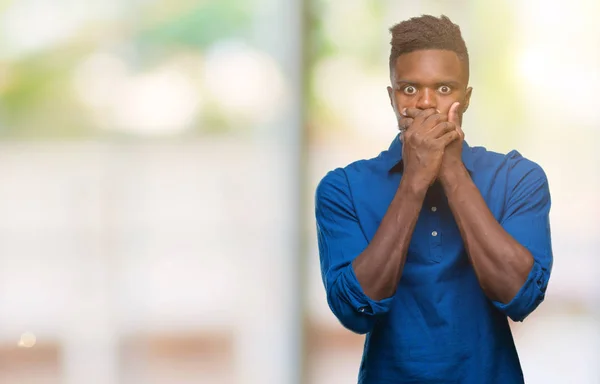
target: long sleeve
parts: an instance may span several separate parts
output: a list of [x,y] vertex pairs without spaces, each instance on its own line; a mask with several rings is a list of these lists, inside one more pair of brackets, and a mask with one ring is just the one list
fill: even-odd
[[521,158],[513,167],[510,178],[513,182],[508,184],[509,190],[508,199],[503,217],[500,223],[505,230],[531,253],[534,259],[534,263],[526,281],[514,298],[508,303],[493,302],[495,306],[515,321],[523,321],[544,299],[546,289],[549,281],[553,260],[549,214],[551,202],[548,183],[545,172],[536,164]]
[[366,296],[356,277],[351,263],[368,245],[367,241],[356,215],[344,170],[338,169],[327,174],[320,183],[317,189],[315,200],[317,231],[320,260],[321,272],[327,295],[328,304],[334,314],[343,325],[354,332],[362,334],[369,332],[373,327],[376,317],[389,311],[392,298],[375,301]]

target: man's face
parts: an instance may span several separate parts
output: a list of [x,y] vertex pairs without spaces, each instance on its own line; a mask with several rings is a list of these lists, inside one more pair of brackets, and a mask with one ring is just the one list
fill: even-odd
[[462,123],[462,115],[469,105],[472,88],[468,86],[468,77],[463,63],[455,52],[446,50],[420,50],[400,55],[397,59],[391,75],[392,86],[387,88],[390,100],[398,121],[402,118],[400,112],[405,108],[414,108],[423,109],[434,108],[447,115],[452,104],[457,101],[461,103],[459,110],[459,115]]

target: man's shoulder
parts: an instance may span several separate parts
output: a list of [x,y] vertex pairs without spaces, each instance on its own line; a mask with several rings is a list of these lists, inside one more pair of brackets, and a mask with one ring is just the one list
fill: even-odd
[[522,155],[518,150],[514,149],[506,153],[492,151],[482,146],[474,146],[469,148],[476,170],[491,170],[504,169],[511,174],[516,176],[525,175],[532,172],[544,174],[544,172],[541,166],[534,161]]
[[388,151],[382,151],[378,156],[366,159],[356,160],[344,166],[340,166],[330,170],[322,178],[319,185],[326,184],[332,184],[336,185],[340,184],[346,184],[359,178],[371,177],[377,175],[386,170],[386,163],[385,156]]

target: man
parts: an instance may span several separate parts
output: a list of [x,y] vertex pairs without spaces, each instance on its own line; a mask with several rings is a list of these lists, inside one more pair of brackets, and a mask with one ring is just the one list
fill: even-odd
[[356,333],[367,334],[359,376],[359,384],[436,383],[511,384],[524,382],[507,317],[520,322],[543,301],[552,266],[552,255],[549,222],[550,197],[547,179],[541,167],[514,151],[504,155],[467,145],[461,126],[462,115],[468,108],[472,90],[469,86],[469,57],[459,27],[444,16],[440,18],[426,15],[402,22],[392,28],[389,97],[401,131],[388,149],[375,158],[356,162],[328,173],[319,184],[316,194],[316,214],[322,275],[330,308],[343,325]]

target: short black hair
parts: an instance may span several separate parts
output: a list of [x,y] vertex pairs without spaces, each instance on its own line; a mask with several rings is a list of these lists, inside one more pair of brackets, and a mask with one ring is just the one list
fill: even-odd
[[466,45],[461,33],[460,27],[452,22],[447,16],[443,15],[438,18],[430,15],[422,15],[401,22],[390,28],[391,37],[391,50],[389,60],[390,72],[394,69],[397,58],[403,54],[419,50],[434,49],[447,50],[455,52],[459,58],[465,65],[466,73],[468,79],[469,69],[469,57]]

